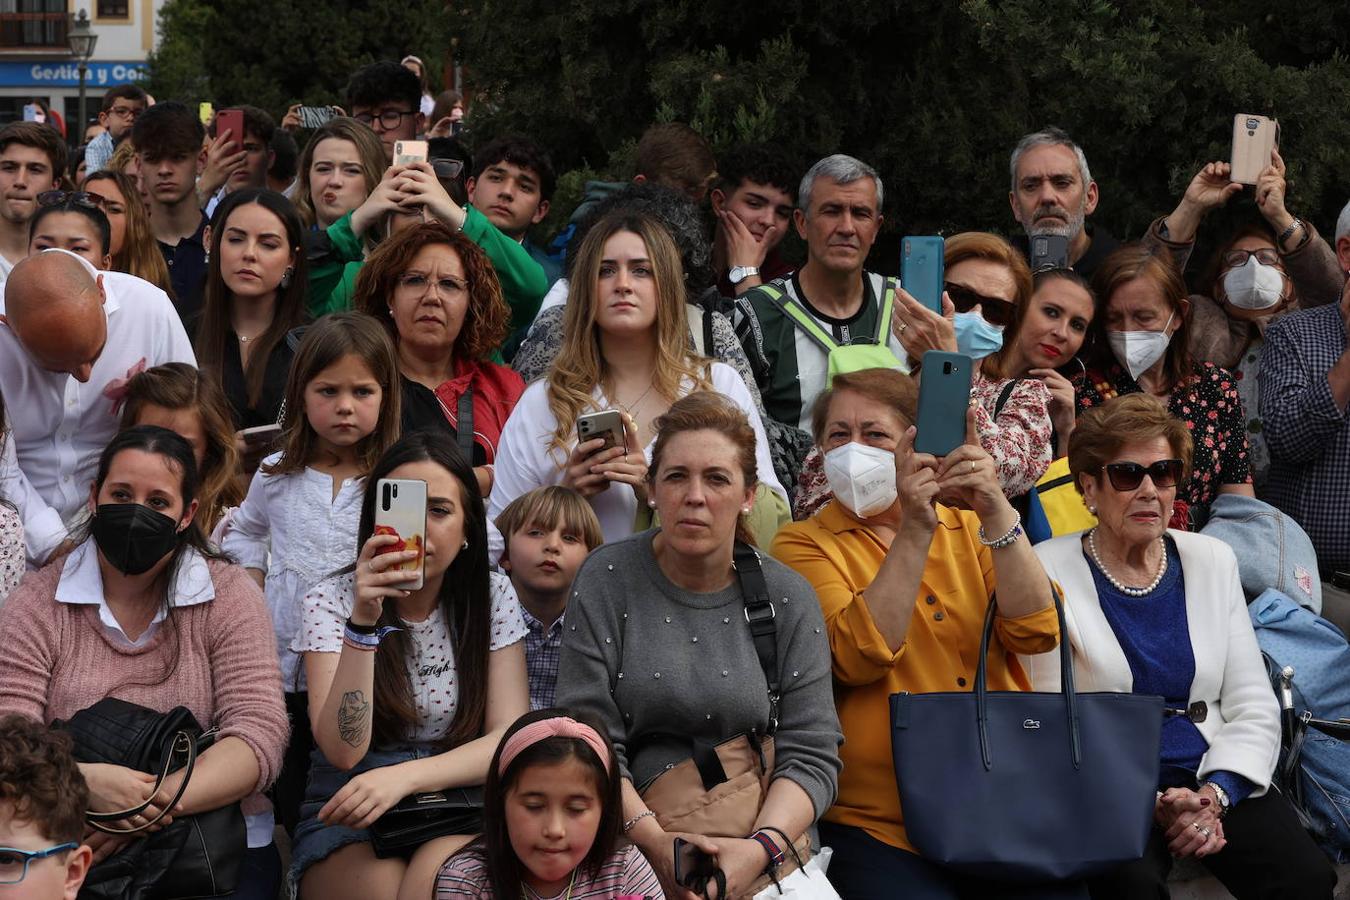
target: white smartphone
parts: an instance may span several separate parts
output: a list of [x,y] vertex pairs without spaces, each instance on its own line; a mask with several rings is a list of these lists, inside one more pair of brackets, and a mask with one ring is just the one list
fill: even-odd
[[602,437],[606,443],[593,453],[597,453],[616,447],[626,447],[623,421],[619,411],[611,409],[580,415],[577,421],[578,444]]
[[388,534],[400,538],[398,542],[380,549],[379,553],[398,552],[408,550],[418,551],[416,558],[400,563],[395,569],[410,572],[410,580],[399,585],[410,590],[423,587],[425,547],[427,487],[426,481],[406,479],[381,479],[377,482],[373,535]]

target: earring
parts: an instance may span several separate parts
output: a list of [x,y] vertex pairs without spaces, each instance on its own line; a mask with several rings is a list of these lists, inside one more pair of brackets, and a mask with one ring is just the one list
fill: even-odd
[[291,282],[294,270],[294,266],[287,266],[280,281],[280,287],[284,289],[289,287]]
[[467,550],[469,546],[469,542],[465,539],[462,544],[461,550]]
[[1096,516],[1097,512],[1096,506],[1088,505],[1088,510],[1091,515]]
[[657,505],[655,499],[649,499],[647,502],[650,508],[655,509]]
[[741,512],[744,515],[748,515],[752,509],[748,506],[742,507]]
[[204,251],[204,264],[209,266],[211,255],[209,245]]

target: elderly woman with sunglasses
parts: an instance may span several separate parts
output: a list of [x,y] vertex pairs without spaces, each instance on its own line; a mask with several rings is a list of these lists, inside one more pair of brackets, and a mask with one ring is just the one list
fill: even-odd
[[[1238,898],[1329,898],[1336,879],[1332,867],[1300,825],[1288,800],[1270,788],[1281,740],[1278,708],[1248,615],[1233,551],[1219,540],[1166,527],[1178,487],[1189,474],[1193,446],[1189,429],[1155,397],[1137,393],[1110,400],[1082,414],[1070,440],[1069,465],[1077,487],[1099,522],[1092,530],[1043,542],[1034,548],[1050,578],[1062,587],[1077,690],[1085,692],[1111,691],[1161,695],[1165,704],[1154,826],[1145,856],[1090,883],[1093,899],[1161,897],[1173,858],[1196,857]],[[1022,659],[1036,691],[1059,691],[1059,657],[1052,653]]]

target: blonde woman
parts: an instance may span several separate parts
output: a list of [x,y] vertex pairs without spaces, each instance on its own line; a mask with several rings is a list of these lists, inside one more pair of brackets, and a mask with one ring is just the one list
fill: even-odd
[[149,216],[140,194],[136,179],[119,171],[104,169],[87,175],[82,189],[101,198],[99,206],[109,220],[111,235],[109,251],[112,257],[112,269],[139,277],[174,296],[168,267],[151,230]]
[[[497,455],[494,488],[490,497],[489,519],[494,521],[511,499],[542,485],[561,484],[576,490],[592,503],[607,542],[633,534],[639,508],[646,504],[647,450],[655,436],[654,423],[676,400],[695,390],[719,390],[745,412],[755,431],[759,481],[786,507],[786,494],[775,476],[762,423],[742,378],[731,366],[691,355],[680,255],[671,237],[658,221],[644,214],[618,211],[595,225],[582,243],[574,268],[564,321],[562,347],[547,376],[528,387],[505,425]],[[601,450],[600,438],[577,445],[576,430],[579,415],[609,409],[620,411],[625,425],[625,446]],[[493,563],[501,549],[500,535],[493,535]]]

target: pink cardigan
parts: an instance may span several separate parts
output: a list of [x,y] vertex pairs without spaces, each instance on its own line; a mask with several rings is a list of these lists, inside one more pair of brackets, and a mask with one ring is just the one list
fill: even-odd
[[[113,644],[105,635],[97,606],[62,603],[54,599],[64,559],[29,574],[0,609],[0,714],[17,713],[46,722],[64,719],[110,695],[160,711],[186,706],[204,728],[220,726],[220,737],[235,736],[245,741],[256,754],[260,770],[257,791],[265,789],[279,773],[289,731],[272,628],[262,593],[241,567],[217,561],[208,561],[216,596],[207,602],[173,609],[171,624],[166,619],[144,647],[132,650]],[[162,677],[173,665],[175,643],[180,644],[177,669],[167,678]],[[257,795],[245,801],[246,812],[258,802]],[[171,639],[176,626],[179,641]]]

